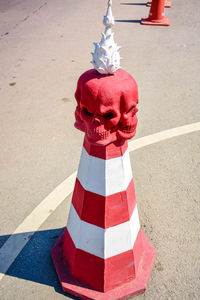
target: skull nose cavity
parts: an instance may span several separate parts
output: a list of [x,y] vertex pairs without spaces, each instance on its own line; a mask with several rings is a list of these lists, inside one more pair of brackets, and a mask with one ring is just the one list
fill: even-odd
[[95,117],[92,122],[94,125],[101,125],[100,120],[99,119]]

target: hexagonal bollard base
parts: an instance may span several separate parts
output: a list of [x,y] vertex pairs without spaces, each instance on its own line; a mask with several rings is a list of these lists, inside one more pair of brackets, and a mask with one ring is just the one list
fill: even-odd
[[144,25],[160,26],[170,26],[170,19],[166,17],[162,17],[164,18],[161,20],[150,20],[149,17],[143,17],[141,20],[141,24]]
[[64,257],[62,247],[64,233],[62,234],[53,248],[51,253],[52,257],[63,291],[73,295],[81,299],[95,299],[102,300],[113,299],[111,300],[127,299],[130,297],[144,292],[146,288],[151,272],[152,268],[155,258],[155,251],[146,237],[141,228],[138,237],[135,247],[137,252],[141,252],[139,262],[138,268],[135,279],[121,285],[117,287],[106,292],[100,292],[89,287],[79,282],[70,275],[69,267]]

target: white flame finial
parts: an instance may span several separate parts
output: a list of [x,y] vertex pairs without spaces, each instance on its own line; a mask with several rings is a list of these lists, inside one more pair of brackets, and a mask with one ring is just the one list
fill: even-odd
[[101,74],[112,74],[120,68],[120,56],[119,51],[120,47],[114,42],[114,34],[111,29],[112,25],[114,25],[114,18],[112,14],[111,6],[112,4],[112,0],[108,0],[108,7],[105,17],[104,15],[103,23],[106,27],[101,39],[100,43],[94,43],[95,49],[93,54],[92,52],[92,56],[93,58],[92,63],[95,69]]

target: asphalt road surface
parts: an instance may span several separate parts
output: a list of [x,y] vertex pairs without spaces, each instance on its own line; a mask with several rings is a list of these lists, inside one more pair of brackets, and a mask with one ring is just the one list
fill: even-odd
[[[93,42],[99,42],[104,28],[102,20],[107,8],[107,0],[26,0],[0,0],[0,7],[0,188],[0,300],[58,300],[75,298],[62,292],[50,256],[50,250],[66,224],[69,210],[75,175],[78,166],[83,140],[83,134],[74,128],[74,111],[76,106],[74,95],[78,78],[85,71],[91,68],[91,53],[94,49]],[[171,20],[171,27],[141,26],[139,20],[150,12],[143,1],[125,1],[113,0],[112,10],[116,21],[114,28],[116,44],[123,46],[120,52],[122,57],[121,66],[135,78],[139,87],[139,100],[138,125],[136,137],[130,142],[133,146],[130,154],[141,226],[157,252],[156,260],[146,292],[133,298],[137,300],[191,300],[200,298],[200,229],[199,225],[200,219],[199,203],[200,197],[200,134],[200,24],[199,20],[200,12],[199,0],[172,0],[172,8],[166,9],[165,13]],[[160,133],[155,143],[155,133]],[[147,137],[148,143],[144,143],[143,137]],[[166,130],[170,130],[165,140]],[[134,148],[136,141],[140,146]]]

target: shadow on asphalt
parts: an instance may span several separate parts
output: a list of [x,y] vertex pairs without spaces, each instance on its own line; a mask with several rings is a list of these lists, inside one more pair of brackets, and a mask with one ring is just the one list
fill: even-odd
[[147,3],[120,3],[120,5],[137,5],[146,6]]
[[115,22],[119,22],[132,23],[139,23],[142,21],[140,20],[115,20]]
[[[16,259],[6,273],[6,275],[16,277],[22,279],[31,281],[50,286],[54,287],[56,292],[67,296],[72,299],[78,299],[78,298],[63,292],[60,285],[50,254],[52,248],[56,242],[58,238],[64,229],[65,228],[58,228],[58,229],[39,231],[36,232],[20,253]],[[9,237],[9,235],[5,236],[0,236],[1,245],[2,245],[2,241],[6,241]]]

